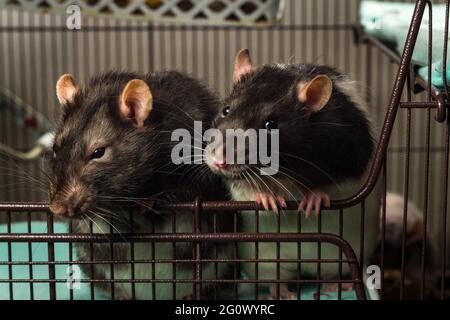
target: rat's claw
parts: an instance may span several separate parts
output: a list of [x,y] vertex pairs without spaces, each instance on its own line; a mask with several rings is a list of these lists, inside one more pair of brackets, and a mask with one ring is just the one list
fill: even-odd
[[267,212],[269,209],[269,201],[267,197],[262,197],[262,202],[263,206]]
[[264,209],[269,210],[269,202],[267,201],[267,197],[262,193],[257,193],[256,195],[256,199],[255,199],[257,204],[262,204],[264,208]]
[[320,211],[321,203],[321,198],[316,198],[314,202],[314,210],[316,215],[318,215]]
[[324,200],[324,204],[326,208],[330,208],[331,204],[331,201],[329,195],[324,193],[323,196],[324,194],[323,202]]
[[306,205],[306,217],[309,217],[313,208],[316,215],[318,215],[322,204],[326,207],[330,207],[330,199],[329,195],[319,190],[314,190],[307,193],[300,203],[298,209],[298,211],[304,210]]
[[304,210],[306,203],[305,199],[302,199],[302,200],[299,205],[298,210],[299,211],[300,211]]
[[268,199],[268,195],[264,193],[258,193],[257,192],[255,201],[260,205],[262,204],[266,211],[267,210],[268,212],[269,208]]
[[258,192],[260,193],[256,193],[255,201],[259,204],[261,205],[261,203],[266,211],[267,211],[271,210],[277,214],[279,214],[279,209],[278,205],[279,205],[284,208],[288,207],[284,198],[280,196],[275,196],[271,194],[263,192]]
[[273,197],[269,197],[269,200],[272,211],[276,213],[277,214],[279,213],[278,206],[275,198]]
[[313,202],[310,198],[307,203],[306,212],[306,217],[309,218],[309,216],[310,216],[313,205]]
[[287,208],[287,204],[285,199],[281,196],[278,196],[277,194],[276,198],[279,205],[283,208]]

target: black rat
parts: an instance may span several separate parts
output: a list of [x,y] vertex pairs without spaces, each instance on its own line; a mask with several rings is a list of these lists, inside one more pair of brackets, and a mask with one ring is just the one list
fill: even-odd
[[[49,163],[51,183],[50,209],[55,215],[73,218],[75,232],[89,233],[89,221],[93,221],[94,233],[120,232],[155,233],[193,232],[193,216],[191,210],[155,210],[149,203],[154,200],[160,203],[192,201],[196,196],[206,200],[226,200],[227,192],[220,179],[203,170],[204,164],[192,165],[187,164],[175,165],[171,158],[171,151],[176,142],[170,138],[174,130],[182,128],[193,134],[193,120],[202,121],[206,130],[218,111],[219,101],[209,90],[198,81],[181,73],[172,71],[142,75],[125,72],[110,72],[96,76],[85,86],[79,87],[71,75],[62,75],[56,85],[58,99],[62,106],[62,116],[56,132],[53,148],[53,156]],[[133,254],[129,243],[113,244],[93,244],[93,260],[129,260],[132,256],[136,260],[167,259],[193,259],[193,243],[156,243],[153,252],[151,243],[135,243]],[[153,271],[156,279],[193,279],[194,265],[190,263],[179,263],[174,271],[171,263],[139,263],[134,266],[134,278],[151,280]],[[173,284],[161,282],[156,284],[155,297],[150,283],[137,283],[135,295],[139,299],[168,299],[189,297],[193,292],[193,283],[177,283],[176,296],[172,296]],[[113,269],[115,279],[132,279],[132,270],[129,264],[116,264]],[[107,264],[96,264],[93,268],[95,279],[112,279],[111,266]],[[132,292],[130,283],[115,283],[114,288],[116,297],[131,298]],[[88,244],[76,243],[78,258],[85,261],[92,259]],[[202,216],[202,232],[213,232],[212,215]],[[217,214],[219,232],[228,230],[229,220],[221,213]],[[213,264],[204,263],[202,275],[204,279],[212,278],[214,271]],[[212,255],[212,245],[204,244],[202,250],[203,257]],[[111,290],[109,283],[100,282],[98,286],[105,294]],[[81,264],[85,274],[90,275],[90,265]],[[226,250],[219,246],[219,257],[223,258]],[[220,266],[218,270],[219,278],[227,266]],[[141,208],[149,208],[148,212],[143,213]]]
[[[322,205],[329,207],[331,198],[341,198],[351,195],[361,187],[374,150],[373,127],[364,106],[364,102],[355,89],[355,83],[331,67],[308,64],[268,64],[254,70],[248,50],[242,50],[236,55],[232,91],[225,100],[225,106],[216,119],[213,127],[224,133],[228,129],[266,129],[269,133],[278,129],[279,141],[279,171],[273,175],[262,175],[259,170],[265,166],[258,162],[254,164],[230,164],[226,150],[228,141],[210,148],[206,159],[212,171],[224,177],[234,200],[258,201],[266,209],[278,213],[280,207],[286,207],[286,200],[300,200],[298,211],[306,210],[300,221],[302,232],[316,232],[318,221],[316,216],[309,217],[313,207],[317,215]],[[379,185],[366,201],[365,253],[371,254],[375,245],[378,227]],[[360,206],[344,210],[344,237],[358,253],[360,240]],[[297,232],[299,223],[297,211],[284,211],[281,217],[281,232]],[[339,233],[339,213],[328,213],[322,217],[322,232]],[[261,214],[259,232],[276,232],[278,218],[273,214]],[[272,263],[259,264],[259,279],[276,279],[276,265]],[[298,265],[294,263],[281,263],[281,280],[296,279]],[[280,251],[281,258],[297,259],[297,243],[282,243]],[[272,259],[276,258],[276,244],[262,243],[259,248],[259,258]],[[303,243],[301,249],[302,259],[317,259],[317,244]],[[256,232],[254,215],[241,213],[242,231]],[[321,264],[322,277],[335,277],[339,272],[336,264]],[[244,243],[239,250],[241,258],[250,258],[255,256],[254,244]],[[322,245],[322,258],[338,258],[338,250],[332,245]],[[317,277],[317,264],[303,263],[301,269],[302,275]],[[243,271],[251,278],[255,277],[254,264],[244,264]],[[285,287],[281,294],[283,298],[293,296]]]

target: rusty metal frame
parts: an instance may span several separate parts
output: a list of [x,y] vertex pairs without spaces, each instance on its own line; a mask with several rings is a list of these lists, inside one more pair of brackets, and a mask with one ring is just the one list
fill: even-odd
[[[192,280],[188,279],[83,279],[79,282],[96,283],[100,282],[113,283],[149,283],[168,282],[173,283],[186,282],[195,284],[194,294],[196,299],[202,299],[202,284],[213,283],[271,283],[278,284],[285,283],[310,284],[333,283],[350,283],[354,285],[356,297],[364,300],[366,297],[359,264],[353,249],[344,239],[334,234],[316,233],[202,233],[200,227],[201,215],[218,209],[234,211],[239,210],[258,210],[259,206],[252,202],[227,202],[203,201],[196,199],[193,203],[187,203],[171,204],[156,206],[157,209],[192,209],[194,225],[192,233],[142,234],[134,233],[118,235],[114,234],[106,236],[99,234],[54,234],[52,230],[53,224],[53,216],[45,203],[0,203],[0,211],[6,211],[9,216],[14,212],[47,212],[47,219],[48,233],[33,234],[29,233],[12,233],[0,234],[0,242],[23,242],[27,243],[38,242],[48,242],[49,262],[12,262],[10,258],[8,262],[0,262],[0,266],[5,264],[11,268],[14,265],[49,265],[50,279],[0,279],[0,283],[50,283],[50,299],[56,299],[56,283],[68,281],[64,279],[55,279],[55,265],[66,263],[70,264],[79,263],[72,261],[54,261],[54,243],[63,242],[75,243],[80,242],[95,243],[146,242],[150,243],[159,242],[191,242],[195,244],[195,259],[178,260],[174,259],[162,259],[119,261],[112,260],[104,261],[82,261],[81,264],[148,263],[195,263],[195,276]],[[279,264],[284,262],[307,263],[344,263],[348,264],[351,276],[350,280],[311,280],[307,279],[297,280],[264,280],[220,279],[210,280],[202,279],[202,269],[201,265],[203,262],[224,263],[255,262],[255,263],[272,262]],[[326,243],[334,245],[342,251],[344,258],[332,259],[227,259],[202,258],[200,247],[201,242],[210,242],[214,243],[225,242],[271,242],[278,243],[282,242],[299,243],[305,242],[320,243]],[[290,203],[288,207],[292,207],[296,203]]]

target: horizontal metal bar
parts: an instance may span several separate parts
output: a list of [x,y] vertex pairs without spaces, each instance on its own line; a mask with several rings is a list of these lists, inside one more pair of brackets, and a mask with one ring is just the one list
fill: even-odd
[[9,266],[20,266],[27,265],[25,266],[60,265],[72,265],[76,264],[83,265],[93,264],[97,265],[104,264],[112,264],[116,265],[129,264],[147,264],[156,263],[160,264],[167,263],[185,263],[185,264],[202,262],[200,263],[349,263],[350,261],[346,259],[198,259],[153,259],[141,260],[98,260],[56,261],[22,261],[0,262],[0,266],[4,265]]
[[[14,233],[6,234],[0,233],[0,242],[43,242],[56,243],[65,242],[93,242],[108,243],[112,241],[117,243],[130,241],[137,242],[194,242],[198,241],[203,242],[226,242],[230,241],[241,242],[326,242],[334,244],[338,246],[345,246],[351,248],[345,240],[336,235],[327,233],[204,233],[200,234],[196,233],[170,233],[148,234],[141,233],[129,234],[112,234],[107,237],[102,234],[34,234]],[[350,263],[356,260],[349,259]]]
[[[263,211],[265,210],[262,204],[260,205],[253,201],[202,201],[200,204],[201,210],[206,212],[211,211],[243,211],[242,214],[248,214],[251,212],[244,212],[252,210],[254,211],[259,210]],[[31,212],[50,212],[48,206],[50,205],[46,202],[0,202],[0,211],[22,212],[26,213]],[[182,202],[178,203],[162,204],[155,203],[152,208],[162,210],[166,209],[187,210],[194,210],[195,206],[195,202]],[[281,211],[286,210],[297,211],[300,200],[296,201],[288,201],[285,209],[280,209]],[[328,208],[322,208],[321,214],[332,213],[328,210],[339,209],[346,206],[340,206],[333,201],[331,201],[331,206]]]
[[[265,210],[263,206],[253,201],[202,201],[200,205],[202,211],[234,211]],[[0,211],[24,212],[50,212],[48,206],[50,205],[46,202],[30,202],[32,203],[24,202],[0,202]],[[154,209],[167,209],[190,210],[194,210],[195,206],[195,202],[187,202],[181,203],[160,204],[156,203],[155,202]],[[287,204],[286,210],[297,210],[298,208],[299,201],[289,201]],[[326,209],[325,207],[321,213],[326,213]],[[333,205],[329,209],[336,209]]]
[[0,211],[22,211],[27,213],[32,211],[37,212],[49,212],[48,205],[48,203],[44,202],[0,202]]
[[[257,280],[247,279],[77,279],[76,282],[85,283],[204,283],[202,284],[211,283],[247,283],[251,284],[260,283],[266,284],[277,283],[286,283],[284,284],[293,283],[317,284],[326,283],[363,283],[359,278],[357,279],[340,280],[316,279],[293,279],[285,280],[261,279]],[[67,283],[69,279],[0,279],[0,283]]]
[[[400,102],[400,107],[403,108],[411,108],[415,109],[428,108],[437,108],[439,107],[439,103],[436,101],[432,101],[430,102]],[[444,103],[444,105],[446,108],[450,108],[450,103]]]

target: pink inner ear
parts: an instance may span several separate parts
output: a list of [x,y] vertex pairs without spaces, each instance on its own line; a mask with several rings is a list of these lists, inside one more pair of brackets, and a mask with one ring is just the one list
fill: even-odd
[[141,128],[143,127],[145,121],[149,115],[152,109],[152,95],[150,90],[147,84],[142,80],[134,79],[129,82],[123,91],[120,101],[120,112],[123,118],[131,119],[134,120],[136,127]]
[[250,73],[252,70],[252,64],[251,59],[249,53],[247,49],[242,49],[244,50],[239,51],[236,57],[235,62],[233,80],[235,83],[240,81],[242,77],[246,74]]
[[130,97],[123,103],[121,107],[122,109],[122,115],[126,118],[134,120],[135,123],[137,127],[143,127],[143,123],[145,119],[145,107],[142,102],[138,99]]
[[145,107],[142,101],[135,99],[132,98],[127,101],[128,106],[129,104],[130,110],[130,118],[134,118],[136,124],[139,128],[143,127],[143,124],[146,118],[145,111]]
[[332,91],[332,83],[330,79],[325,76],[319,75],[312,80],[308,83],[299,83],[297,86],[297,96],[299,101],[305,104],[308,109],[310,113],[318,112],[326,105],[331,97]]
[[120,111],[121,115],[125,118],[129,118],[129,119],[133,118],[134,112],[131,104],[127,101],[122,101],[120,104]]
[[138,108],[139,108],[139,104],[137,100],[135,99],[129,98],[125,101],[126,111],[126,112],[122,114],[128,118],[132,119],[134,118]]
[[245,64],[245,65],[240,66],[238,70],[236,72],[234,78],[234,82],[239,82],[243,76],[251,72],[252,68],[251,65],[249,65]]
[[58,80],[56,86],[56,91],[57,97],[60,103],[62,104],[66,104],[72,101],[74,97],[78,90],[78,87],[74,80],[72,75],[68,74],[63,74]]

